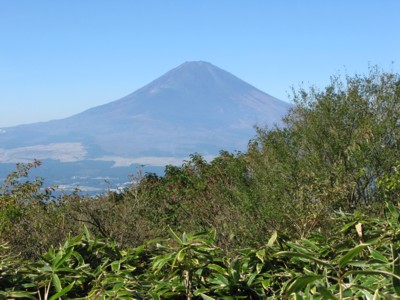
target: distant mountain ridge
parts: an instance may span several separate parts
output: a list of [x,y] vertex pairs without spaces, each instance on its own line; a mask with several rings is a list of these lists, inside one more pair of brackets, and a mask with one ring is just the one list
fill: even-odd
[[5,128],[0,129],[0,163],[12,163],[30,161],[35,158],[42,160],[52,160],[68,163],[84,161],[103,161],[113,162],[115,166],[128,166],[132,164],[146,164],[158,166],[178,162],[194,153],[199,153],[207,157],[217,156],[220,150],[245,150],[247,143],[255,134],[253,127],[256,123],[260,125],[278,123],[288,110],[291,104],[272,97],[231,74],[207,62],[186,62],[132,93],[118,100],[92,108],[64,119]]

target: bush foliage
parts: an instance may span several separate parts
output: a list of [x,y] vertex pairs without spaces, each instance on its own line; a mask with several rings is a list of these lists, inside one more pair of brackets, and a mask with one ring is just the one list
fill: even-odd
[[76,237],[68,238],[59,248],[51,248],[43,255],[33,261],[23,261],[7,254],[5,243],[1,247],[0,284],[0,297],[39,299],[79,298],[98,299],[304,299],[397,299],[400,294],[400,221],[398,208],[387,203],[385,219],[367,217],[363,215],[339,214],[334,229],[336,234],[330,237],[313,232],[308,239],[290,240],[275,232],[265,244],[252,248],[238,249],[229,255],[216,245],[216,231],[192,235],[183,233],[181,237],[169,228],[170,239],[151,241],[143,245],[123,250],[114,241],[93,238],[86,228]]
[[[77,191],[68,195],[54,196],[53,188],[44,188],[42,178],[28,179],[29,170],[41,166],[39,161],[17,165],[16,171],[10,174],[0,186],[0,230],[1,250],[0,297],[43,299],[76,298],[106,299],[110,298],[165,299],[239,299],[282,298],[343,299],[363,298],[368,299],[395,299],[400,285],[398,207],[400,188],[400,76],[371,68],[369,75],[332,79],[330,85],[323,90],[313,88],[294,91],[294,105],[284,120],[285,126],[273,128],[256,128],[257,134],[243,153],[220,152],[219,156],[209,162],[196,153],[180,166],[167,166],[164,176],[149,174],[133,176],[132,184],[120,193],[110,192],[94,197],[82,195]],[[192,235],[183,233],[204,232]]]

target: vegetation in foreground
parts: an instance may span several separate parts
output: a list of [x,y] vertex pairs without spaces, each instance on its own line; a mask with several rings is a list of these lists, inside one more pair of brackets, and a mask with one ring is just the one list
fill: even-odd
[[[367,76],[348,77],[344,82],[335,77],[323,92],[314,88],[293,93],[295,106],[286,117],[284,128],[258,129],[246,152],[233,154],[225,152],[209,163],[199,155],[194,155],[180,167],[168,166],[163,177],[151,174],[135,177],[131,186],[119,194],[110,192],[92,199],[75,193],[54,198],[51,187],[45,188],[41,178],[27,180],[29,170],[40,165],[39,161],[17,165],[17,170],[6,178],[0,187],[0,238],[1,242],[0,297],[7,298],[56,299],[62,298],[119,299],[241,299],[398,299],[400,295],[399,236],[400,148],[400,79],[397,74],[385,73],[373,68]],[[204,232],[196,235],[179,234],[175,232]]]
[[179,236],[169,228],[171,239],[151,242],[124,251],[113,242],[92,238],[85,226],[80,235],[69,239],[56,249],[52,248],[35,261],[23,261],[6,253],[6,245],[2,245],[0,272],[0,298],[51,299],[69,298],[108,299],[311,299],[400,299],[400,263],[399,259],[400,243],[399,209],[388,203],[386,220],[358,215],[340,214],[336,220],[335,235],[330,237],[316,233],[311,234],[309,238],[293,241],[274,233],[265,244],[257,247],[237,250],[228,255],[216,245],[216,232]]

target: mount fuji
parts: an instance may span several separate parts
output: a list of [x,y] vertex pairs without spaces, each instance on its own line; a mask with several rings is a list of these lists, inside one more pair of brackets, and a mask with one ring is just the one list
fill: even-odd
[[90,177],[100,165],[106,166],[104,173],[115,173],[118,168],[124,169],[136,164],[155,166],[164,166],[168,164],[179,164],[191,154],[198,153],[210,158],[217,155],[220,150],[235,151],[245,151],[248,142],[255,134],[254,125],[266,125],[279,124],[291,105],[267,94],[229,73],[207,62],[197,61],[184,63],[136,91],[118,100],[92,108],[68,118],[0,129],[0,165],[6,166],[35,159],[49,161],[47,169],[51,168],[51,176],[58,184],[61,180],[59,174],[63,168],[71,169],[71,173],[64,173],[73,177]]

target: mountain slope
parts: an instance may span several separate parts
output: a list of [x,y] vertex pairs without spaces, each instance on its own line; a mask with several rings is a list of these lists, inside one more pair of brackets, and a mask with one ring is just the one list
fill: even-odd
[[206,62],[186,62],[138,90],[116,101],[90,109],[65,119],[6,128],[0,130],[0,162],[11,162],[34,158],[43,159],[57,159],[63,161],[76,161],[89,159],[112,160],[127,164],[145,157],[187,157],[190,153],[198,152],[204,155],[217,155],[220,149],[230,150],[244,150],[249,140],[254,134],[253,126],[257,123],[261,125],[278,122],[291,106],[259,90],[229,73]]

